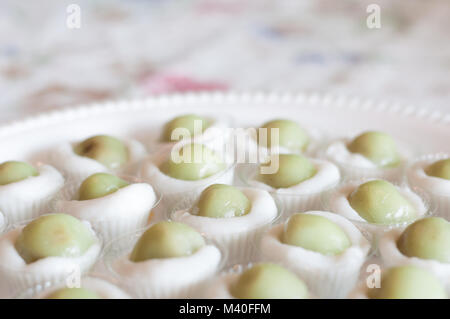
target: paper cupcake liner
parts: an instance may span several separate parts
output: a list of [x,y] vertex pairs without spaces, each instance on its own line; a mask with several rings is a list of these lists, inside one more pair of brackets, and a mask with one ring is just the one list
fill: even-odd
[[435,207],[435,215],[450,221],[450,193],[440,192],[437,191],[442,187],[448,191],[448,183],[450,186],[450,181],[427,176],[423,170],[422,164],[425,166],[436,161],[449,158],[450,155],[446,153],[438,153],[436,154],[429,154],[418,158],[410,164],[406,171],[406,180],[409,186],[413,188],[414,187],[423,188],[428,194]]
[[[286,246],[279,241],[280,236],[285,224],[274,226],[266,236],[261,248],[260,253],[262,261],[268,261],[281,264],[295,273],[304,280],[307,285],[314,295],[320,298],[331,299],[341,299],[346,297],[354,287],[359,277],[360,271],[370,252],[371,244],[353,226],[349,225],[346,219],[342,217],[347,227],[352,226],[349,230],[356,238],[348,254],[335,259],[331,256],[324,256],[317,253],[310,252],[298,247],[289,247],[291,253],[287,250]],[[281,249],[286,249],[285,254],[280,253]],[[356,249],[358,249],[362,252],[358,254]]]
[[[373,224],[366,221],[347,217],[338,212],[334,211],[332,206],[329,201],[335,192],[339,191],[339,188],[334,189],[324,193],[321,198],[322,204],[322,208],[327,211],[333,212],[345,217],[353,223],[369,241],[373,242],[376,247],[379,240],[385,233],[394,229],[403,229],[418,219],[431,216],[435,214],[436,206],[432,201],[428,193],[419,188],[415,187],[416,188],[409,188],[413,193],[419,197],[425,208],[425,213],[419,216],[415,219],[409,222],[400,223],[391,225]],[[372,177],[368,179],[356,180],[349,181],[345,184],[341,184],[340,187],[344,187],[349,184],[354,183],[358,183],[358,185],[373,179]],[[400,187],[404,187],[404,184],[394,183],[395,186]]]
[[380,256],[385,266],[389,268],[396,266],[412,265],[426,269],[435,275],[445,286],[447,291],[450,292],[450,263],[442,263],[436,260],[427,259],[423,259],[415,257],[409,257],[402,254],[398,248],[396,243],[401,235],[401,231],[393,231],[385,234],[379,241],[379,248]]
[[[284,208],[280,200],[274,199],[277,209],[277,215],[271,220],[265,223],[256,225],[245,231],[231,232],[223,234],[204,235],[207,237],[226,251],[227,259],[224,263],[225,267],[231,267],[231,265],[248,263],[257,261],[260,241],[263,234],[270,226],[278,222],[283,215]],[[196,203],[199,196],[193,197],[188,196],[178,203],[173,207],[169,209],[169,212],[166,218],[181,222],[185,222],[181,219],[174,218],[174,214],[178,211],[186,211],[191,209]],[[191,225],[194,229],[196,227]]]
[[13,295],[20,293],[22,291],[35,287],[39,287],[39,289],[43,289],[70,279],[72,277],[77,275],[78,269],[81,275],[86,273],[91,269],[98,259],[94,259],[93,261],[82,266],[74,264],[69,267],[71,269],[59,269],[46,273],[40,272],[22,271],[15,269],[10,269],[0,266],[0,273],[3,281],[8,288],[9,293]]
[[56,196],[57,190],[54,195],[44,197],[40,199],[30,202],[20,201],[12,199],[2,203],[2,207],[0,208],[0,212],[4,214],[7,218],[10,224],[13,224],[28,220],[33,219],[41,215],[41,214],[48,213],[51,209],[54,197]]
[[[115,218],[117,219],[110,218],[102,220],[94,218],[95,219],[86,219],[105,244],[120,236],[134,232],[145,227],[153,217],[154,212],[157,206],[161,203],[162,197],[159,193],[155,192],[156,198],[155,202],[151,208],[147,210],[133,211],[133,214],[129,214],[124,218]],[[53,211],[59,211],[63,210],[63,206],[60,202],[70,201],[76,198],[80,184],[68,182],[64,187],[56,198],[54,199],[51,207]],[[134,176],[124,175],[117,175],[121,178],[131,183],[141,183],[143,182]],[[62,213],[71,213],[62,211]]]
[[130,252],[139,238],[145,231],[148,227],[124,236],[109,243],[105,248],[105,252],[103,257],[103,261],[107,270],[120,284],[120,286],[136,297],[142,299],[165,299],[198,298],[201,292],[212,277],[222,269],[226,260],[226,253],[221,247],[211,240],[206,239],[206,244],[213,245],[220,249],[221,259],[215,271],[201,278],[198,278],[187,283],[175,285],[173,282],[168,286],[162,284],[158,285],[153,282],[149,285],[144,279],[137,281],[124,277],[115,270],[114,263],[118,258],[122,258]]

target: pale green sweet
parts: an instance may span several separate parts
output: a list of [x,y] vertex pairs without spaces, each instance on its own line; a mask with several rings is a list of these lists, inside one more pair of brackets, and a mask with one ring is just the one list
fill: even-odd
[[[173,138],[172,134],[174,130],[179,128],[187,130],[190,134],[189,138],[193,138],[196,134],[198,135],[203,133],[210,125],[209,121],[205,118],[194,114],[187,114],[180,116],[176,117],[167,123],[164,127],[162,138],[163,142],[170,142],[179,140],[181,138],[186,138],[184,136],[177,138]],[[196,127],[198,131],[196,133]]]
[[90,176],[84,180],[79,189],[79,200],[88,200],[102,197],[115,192],[120,189],[129,185],[129,183],[114,175],[106,173],[97,173]]
[[352,245],[351,244],[350,240],[345,232],[337,224],[322,216],[308,214],[296,213],[290,217],[284,228],[281,238],[282,242],[289,245],[297,246],[326,255],[337,255],[343,252]]
[[279,154],[271,156],[271,162],[267,165],[273,165],[272,161],[279,160],[279,168],[274,174],[260,174],[260,178],[262,182],[274,188],[287,188],[298,184],[312,177],[316,174],[317,170],[313,163],[307,158],[301,155],[293,154]]
[[83,255],[95,242],[95,237],[88,227],[76,218],[65,214],[53,214],[42,216],[34,220],[24,227],[14,244],[17,251],[26,263],[31,263],[40,259],[53,256],[64,257],[78,257]]
[[402,266],[389,269],[382,276],[380,288],[372,288],[368,290],[368,297],[372,299],[447,299],[447,295],[445,289],[434,275],[424,269],[414,266]]
[[74,147],[74,152],[79,155],[93,159],[101,163],[107,167],[111,169],[115,169],[125,164],[128,160],[128,150],[124,143],[115,137],[103,135],[98,135],[87,139]]
[[27,163],[23,162],[15,161],[8,161],[0,164],[0,185],[5,185],[20,181],[30,177],[38,175],[38,171],[32,166]]
[[45,297],[45,299],[102,299],[96,292],[83,288],[63,288],[56,291]]
[[370,223],[386,225],[390,225],[413,221],[418,215],[415,207],[399,192],[395,186],[388,182],[383,180],[373,180],[362,184],[358,187],[349,195],[348,200],[352,208],[364,219]]
[[427,175],[431,176],[448,180],[450,180],[450,158],[446,159],[440,160],[432,164],[425,168],[425,171]]
[[293,273],[281,266],[269,263],[262,263],[256,265],[245,271],[240,275],[238,279],[230,288],[231,295],[240,299],[304,299],[308,298],[308,290],[306,284]]
[[205,145],[192,143],[183,146],[176,154],[177,154],[179,158],[174,158],[172,153],[167,161],[160,166],[160,170],[165,174],[176,179],[192,181],[204,179],[218,173],[227,167],[220,157],[212,150]]
[[130,260],[134,262],[141,262],[149,259],[168,258],[190,256],[205,245],[205,242],[201,234],[189,226],[181,223],[169,221],[164,221],[155,224],[145,231],[134,247],[130,256]]
[[[309,143],[309,139],[308,135],[305,130],[301,127],[294,121],[282,119],[278,119],[266,123],[261,127],[267,129],[267,140],[263,142],[265,147],[272,147],[277,145],[296,151],[304,151],[307,147]],[[274,131],[271,129],[278,129],[278,141],[272,139],[275,135]],[[275,145],[271,143],[275,141]],[[259,140],[259,134],[258,137]]]
[[423,259],[427,259],[436,260],[443,263],[450,263],[450,223],[445,220],[445,219],[437,217],[429,217],[417,221],[407,227],[397,241],[397,247],[403,254],[409,257],[415,257]]
[[380,167],[394,167],[398,165],[401,160],[397,150],[396,144],[393,138],[388,134],[380,132],[369,131],[358,136],[346,146],[351,153],[359,153]]
[[251,203],[241,190],[233,186],[222,184],[213,184],[203,191],[197,203],[197,215],[207,217],[219,218],[236,217],[245,215],[250,211]]

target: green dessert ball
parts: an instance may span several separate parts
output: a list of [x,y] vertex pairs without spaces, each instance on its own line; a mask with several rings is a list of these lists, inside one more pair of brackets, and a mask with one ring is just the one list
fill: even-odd
[[63,288],[56,291],[45,297],[45,299],[102,299],[96,292],[83,288]]
[[[197,133],[197,135],[201,134],[209,127],[210,123],[206,118],[193,114],[188,114],[186,115],[178,116],[167,123],[164,127],[162,137],[162,141],[167,142],[173,142],[186,137],[187,136],[176,137],[172,137],[173,130],[180,128],[186,130],[190,133],[189,138],[193,138]],[[182,131],[181,134],[185,134]]]
[[286,224],[280,240],[286,244],[300,247],[326,255],[337,255],[343,252],[351,246],[351,241],[341,227],[323,216],[298,213],[291,216]]
[[395,186],[388,182],[383,180],[373,180],[362,184],[358,187],[349,195],[348,200],[352,208],[364,219],[370,223],[386,225],[391,225],[413,221],[418,215],[414,206],[399,192]]
[[415,257],[423,259],[427,259],[436,260],[443,263],[450,263],[450,223],[443,218],[435,217],[429,217],[417,221],[407,227],[397,241],[397,247],[403,254],[409,257]]
[[308,290],[306,284],[293,273],[281,266],[269,263],[260,263],[248,269],[241,274],[235,283],[230,286],[230,294],[236,298],[243,299],[305,299],[309,297]]
[[0,164],[0,185],[5,185],[17,182],[33,176],[38,176],[38,171],[34,167],[27,163],[16,161],[8,161]]
[[278,154],[271,157],[269,165],[273,165],[272,161],[278,160],[278,169],[275,173],[269,174],[260,174],[260,178],[262,182],[274,188],[287,188],[298,184],[312,177],[316,174],[317,170],[313,163],[307,158],[301,155],[293,154]]
[[197,215],[200,216],[216,218],[221,218],[236,217],[245,215],[251,210],[251,203],[241,190],[233,186],[222,184],[213,184],[203,191],[197,203]]
[[368,297],[372,299],[446,299],[447,295],[445,289],[434,275],[427,271],[421,268],[413,266],[402,266],[389,269],[382,276],[380,288],[372,288],[368,290]]
[[93,159],[101,163],[107,167],[111,169],[115,169],[125,164],[128,160],[128,150],[124,143],[115,137],[103,135],[99,135],[87,139],[74,147],[75,154]]
[[219,155],[205,145],[192,143],[185,145],[175,152],[176,155],[174,159],[174,154],[171,154],[170,158],[160,166],[160,170],[165,174],[175,179],[191,181],[204,179],[218,173],[226,168],[225,164],[222,160]]
[[353,153],[357,153],[362,155],[380,167],[396,167],[400,162],[400,157],[398,153],[396,144],[393,138],[388,134],[380,132],[365,132],[357,137],[347,145],[348,150]]
[[188,225],[176,222],[164,221],[155,224],[145,231],[134,247],[130,256],[130,261],[137,262],[145,261],[150,259],[179,257],[190,256],[205,245],[204,238],[195,230]]
[[80,257],[96,242],[95,237],[88,227],[76,218],[65,214],[53,214],[39,217],[31,222],[23,228],[15,243],[15,247],[17,251],[26,263],[31,263],[43,258],[50,257]]
[[427,175],[434,177],[450,180],[450,158],[446,159],[440,160],[432,164],[425,168],[425,171]]
[[124,187],[129,185],[129,183],[114,175],[106,173],[97,173],[92,175],[83,181],[79,189],[79,200],[88,200],[102,197],[111,194]]
[[[309,143],[309,138],[307,134],[303,128],[299,126],[296,122],[289,120],[278,119],[266,123],[261,127],[267,129],[267,140],[263,142],[267,148],[273,147],[277,145],[295,151],[304,151],[307,147]],[[276,134],[271,129],[278,129],[278,141],[276,141],[272,141],[272,134]],[[275,144],[271,143],[275,142]]]

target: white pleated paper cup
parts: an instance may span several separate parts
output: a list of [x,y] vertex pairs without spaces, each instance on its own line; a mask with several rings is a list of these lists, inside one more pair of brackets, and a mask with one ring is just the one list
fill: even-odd
[[[230,291],[232,286],[236,283],[242,273],[256,265],[260,264],[261,262],[256,262],[237,264],[230,267],[224,269],[219,275],[215,277],[210,279],[208,284],[200,294],[199,298],[208,299],[238,299],[232,295]],[[309,299],[314,299],[318,298],[314,295],[309,286],[308,289]],[[308,286],[307,282],[296,274],[295,275],[301,280]]]
[[127,293],[111,278],[106,278],[105,276],[92,274],[85,274],[76,280],[69,282],[61,282],[50,284],[46,286],[42,286],[40,285],[26,289],[15,296],[15,299],[45,299],[50,295],[60,289],[69,288],[84,288],[94,292],[102,299],[130,299],[133,297]]
[[[156,209],[162,200],[162,195],[157,192],[152,186],[145,183],[135,176],[125,175],[119,175],[117,176],[131,184],[112,193],[95,199],[79,201],[78,198],[79,183],[68,183],[53,204],[53,210],[58,212],[65,213],[89,222],[94,229],[105,244],[123,235],[136,231],[145,227],[153,219]],[[152,202],[147,202],[140,206],[131,201],[139,200],[139,196],[145,196],[147,201],[153,198]],[[120,216],[116,216],[118,211],[124,213]],[[145,189],[138,185],[146,186]],[[106,207],[109,210],[105,213]],[[107,212],[112,212],[111,216]],[[124,205],[119,208],[118,205]]]
[[357,281],[360,273],[361,268],[371,252],[372,244],[352,223],[343,217],[329,212],[317,211],[313,212],[305,212],[308,214],[319,215],[329,219],[340,226],[347,234],[351,240],[352,246],[346,249],[343,253],[333,256],[328,256],[299,247],[284,244],[280,240],[285,224],[276,225],[269,230],[264,236],[262,240],[260,253],[262,261],[268,261],[281,264],[295,273],[305,281],[310,289],[318,298],[333,299],[341,299],[346,297],[353,288]]
[[444,153],[440,153],[436,154],[430,154],[420,157],[410,163],[406,170],[406,181],[411,188],[417,187],[425,190],[428,194],[435,207],[435,215],[450,221],[450,180],[443,179],[427,175],[424,170],[427,166],[437,161],[450,158],[450,154]]
[[[208,282],[208,280],[221,271],[226,260],[226,253],[218,244],[206,239],[206,245],[190,256],[148,260],[136,263],[129,260],[129,256],[134,246],[141,236],[148,228],[147,228],[123,237],[109,243],[105,248],[105,252],[103,258],[104,263],[109,274],[119,282],[120,286],[139,299],[163,299],[186,298],[197,298]],[[195,261],[184,265],[176,264],[184,261],[201,252],[209,253],[211,258],[201,259],[199,255],[195,256]],[[205,262],[210,264],[205,268]]]
[[91,228],[97,240],[82,256],[76,257],[48,257],[26,264],[15,249],[14,244],[25,224],[11,226],[10,231],[2,235],[0,239],[0,255],[2,259],[0,263],[0,275],[7,288],[11,296],[15,295],[30,288],[37,287],[45,288],[58,283],[71,280],[76,277],[86,273],[94,266],[101,254],[102,246],[101,240]]
[[[414,200],[414,204],[417,209],[420,204],[420,210],[415,219],[411,221],[387,225],[383,224],[370,223],[363,219],[357,212],[352,209],[349,211],[342,207],[342,200],[346,200],[349,194],[358,186],[373,179],[370,179],[355,180],[349,181],[326,193],[322,197],[322,206],[324,210],[332,212],[342,216],[349,220],[365,235],[367,239],[373,241],[377,245],[379,238],[383,236],[385,233],[394,229],[403,229],[418,219],[426,217],[433,216],[435,212],[435,204],[430,199],[430,195],[421,189],[417,188],[412,189],[403,183],[399,184],[392,183],[405,196],[406,194],[410,201]],[[346,206],[350,206],[347,199]],[[344,198],[341,197],[345,194]]]
[[315,210],[323,210],[323,196],[336,188],[340,184],[340,180],[335,181],[325,187],[321,190],[316,192],[296,192],[295,190],[283,189],[274,189],[260,182],[255,182],[254,179],[255,173],[258,168],[258,165],[247,165],[245,166],[241,166],[237,171],[239,178],[243,184],[249,187],[261,188],[267,190],[282,207],[283,213],[278,222],[283,222],[289,218],[292,214]]
[[[171,209],[168,218],[175,221],[185,223],[196,229],[206,237],[212,240],[226,250],[227,259],[224,266],[228,267],[237,264],[248,263],[257,261],[260,241],[263,234],[272,225],[278,222],[283,214],[283,209],[282,205],[277,199],[271,198],[271,204],[273,202],[274,214],[265,218],[255,215],[263,209],[270,209],[267,206],[261,207],[261,199],[257,196],[271,196],[263,190],[244,188],[240,188],[246,196],[251,196],[252,207],[255,211],[250,211],[247,215],[239,217],[223,218],[214,218],[192,215],[192,209],[198,200],[192,200],[189,196]],[[220,232],[214,231],[212,227],[224,229],[230,222],[233,223],[229,232]],[[251,225],[241,219],[248,218],[250,214],[255,214],[251,216],[252,220],[257,219],[255,223]],[[255,201],[258,206],[255,208]],[[240,222],[244,221],[244,226]]]
[[0,186],[0,211],[8,220],[11,224],[18,223],[35,218],[44,213],[48,212],[51,206],[53,199],[57,196],[64,184],[64,178],[56,169],[48,165],[38,165],[38,169],[39,175],[30,177],[10,184]]
[[426,269],[435,275],[446,287],[447,291],[450,291],[450,263],[445,263],[431,259],[424,259],[416,257],[409,257],[405,255],[399,250],[397,242],[403,232],[400,230],[393,230],[386,233],[380,238],[378,247],[379,247],[380,256],[386,267],[403,266],[412,265]]
[[341,158],[336,158],[336,155],[331,153],[330,154],[332,147],[340,147],[340,142],[347,144],[351,139],[345,139],[332,141],[323,147],[317,154],[320,158],[324,158],[336,164],[339,168],[343,176],[343,180],[347,181],[363,179],[372,179],[374,178],[387,180],[394,183],[400,183],[404,182],[404,175],[408,160],[417,155],[417,153],[411,150],[403,143],[397,143],[401,159],[400,163],[394,167],[377,167],[374,163],[372,165],[357,165],[361,163],[352,163],[351,159],[355,156],[359,156],[362,161],[370,163],[371,161],[359,154],[349,152],[345,145],[344,147],[348,155]]

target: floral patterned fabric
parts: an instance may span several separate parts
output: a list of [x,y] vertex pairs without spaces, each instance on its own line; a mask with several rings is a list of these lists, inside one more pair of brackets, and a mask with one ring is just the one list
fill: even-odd
[[[0,0],[0,122],[15,119],[46,110],[61,108],[81,103],[113,99],[149,96],[163,93],[214,90],[250,90],[315,91],[391,100],[434,108],[448,112],[450,105],[450,2],[446,0],[409,0],[346,1],[322,0],[132,0],[125,1],[99,0],[52,0],[30,1]],[[381,7],[381,29],[367,28],[367,6],[373,2]],[[67,7],[74,3],[80,7],[80,29],[67,28]]]

